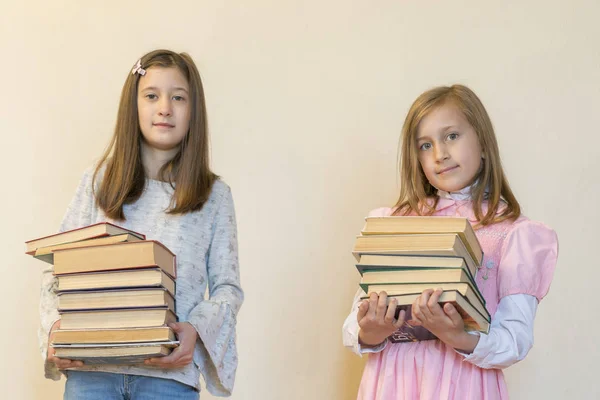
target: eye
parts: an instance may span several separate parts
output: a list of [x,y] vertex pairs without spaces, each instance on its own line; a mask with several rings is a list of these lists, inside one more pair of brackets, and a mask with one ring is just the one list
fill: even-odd
[[427,143],[423,143],[420,147],[419,145],[419,149],[423,151],[431,149],[432,146],[431,143],[425,142]]
[[145,95],[146,98],[152,100],[156,99],[157,97],[156,95],[152,93],[149,93]]
[[451,133],[447,135],[447,139],[452,140],[456,140],[459,136],[459,134],[454,132],[452,133]]
[[177,96],[173,96],[173,100],[178,101],[183,101],[186,99],[182,96],[176,95]]

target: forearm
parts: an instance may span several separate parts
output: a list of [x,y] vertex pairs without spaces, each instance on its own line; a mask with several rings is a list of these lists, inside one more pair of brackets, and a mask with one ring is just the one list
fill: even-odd
[[[538,302],[535,297],[523,294],[505,296],[501,301],[494,317],[488,334],[468,335],[478,339],[477,345],[464,359],[482,368],[505,368],[525,358],[533,344],[533,325]],[[469,353],[468,349],[452,346],[459,351],[463,353]]]
[[477,346],[481,337],[478,335],[469,334],[468,332],[462,332],[454,337],[448,338],[444,341],[447,345],[452,347],[456,350],[464,354],[471,354]]

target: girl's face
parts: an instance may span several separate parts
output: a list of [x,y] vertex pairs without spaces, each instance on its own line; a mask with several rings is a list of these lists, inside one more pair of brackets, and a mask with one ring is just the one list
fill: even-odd
[[141,132],[147,145],[156,150],[176,154],[182,141],[185,137],[189,129],[190,117],[190,109],[189,86],[187,81],[183,74],[176,68],[151,67],[146,70],[146,74],[140,78],[138,88],[138,115]]
[[458,108],[450,103],[436,108],[423,118],[419,125],[417,133],[417,149],[419,162],[430,184],[438,189],[449,192],[458,191],[472,184],[479,172],[482,161],[482,149],[475,131]]

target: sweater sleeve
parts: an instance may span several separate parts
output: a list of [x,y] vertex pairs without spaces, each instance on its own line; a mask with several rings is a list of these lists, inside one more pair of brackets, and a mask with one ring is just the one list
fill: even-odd
[[[47,362],[47,349],[50,329],[56,321],[60,319],[58,311],[58,297],[56,294],[57,284],[57,280],[55,276],[53,266],[48,266],[42,273],[42,278],[39,309],[41,322],[38,333],[38,337],[40,349],[44,363],[45,377],[54,380],[59,380],[61,375],[59,371],[53,363]],[[58,232],[63,232],[91,224],[94,203],[92,187],[92,182],[93,170],[89,169],[84,174],[80,181],[77,189],[67,209]]]
[[212,228],[212,238],[208,253],[207,264],[209,299],[201,302],[191,310],[188,320],[195,328],[199,336],[200,345],[195,348],[194,361],[199,367],[204,377],[207,388],[212,394],[220,396],[229,396],[233,388],[237,366],[237,355],[235,331],[237,314],[242,304],[244,295],[240,285],[236,221],[233,200],[228,187],[221,198]]

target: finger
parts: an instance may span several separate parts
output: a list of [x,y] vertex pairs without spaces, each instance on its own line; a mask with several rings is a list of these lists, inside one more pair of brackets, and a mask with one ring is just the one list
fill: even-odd
[[395,321],[395,317],[397,306],[397,299],[393,297],[389,299],[389,303],[384,317],[384,322],[389,325],[393,325]]
[[161,357],[154,357],[146,360],[148,364],[159,365],[178,364],[183,354],[181,347],[175,347],[169,355]]
[[438,287],[431,295],[427,303],[427,307],[431,313],[432,315],[441,314],[442,314],[442,310],[439,304],[439,299],[443,292],[443,289],[439,288]]
[[411,307],[411,315],[410,324],[415,326],[417,322],[421,322],[419,321],[424,318],[424,316],[421,311],[419,306],[420,302],[420,297],[422,296],[418,296],[413,303]]
[[461,316],[456,309],[451,303],[446,303],[443,308],[443,309],[446,314],[451,320],[454,325],[455,326],[459,326],[464,323]]
[[376,314],[376,310],[378,301],[378,297],[377,293],[373,292],[372,292],[369,297],[369,302],[368,317],[373,318],[375,318]]
[[400,328],[404,323],[406,316],[406,312],[404,309],[400,310],[397,320],[392,324],[397,328]]
[[179,359],[179,355],[177,354],[175,350],[172,353],[166,356],[160,357],[155,357],[145,360],[145,364],[158,365],[167,366],[165,365],[173,364],[177,363]]
[[432,289],[428,289],[424,291],[423,292],[419,298],[418,304],[420,313],[422,314],[422,319],[420,316],[419,319],[423,320],[424,318],[427,319],[431,318],[431,312],[428,306],[428,303],[433,291]]
[[357,319],[359,322],[366,316],[367,312],[369,309],[369,301],[367,300],[362,300],[358,308]]
[[384,319],[387,308],[387,293],[383,291],[379,293],[379,299],[377,305],[376,316],[377,320],[382,320]]
[[52,362],[58,367],[56,368],[63,369],[70,368],[79,367],[83,366],[83,362],[78,360],[62,359],[54,356],[48,359]]

